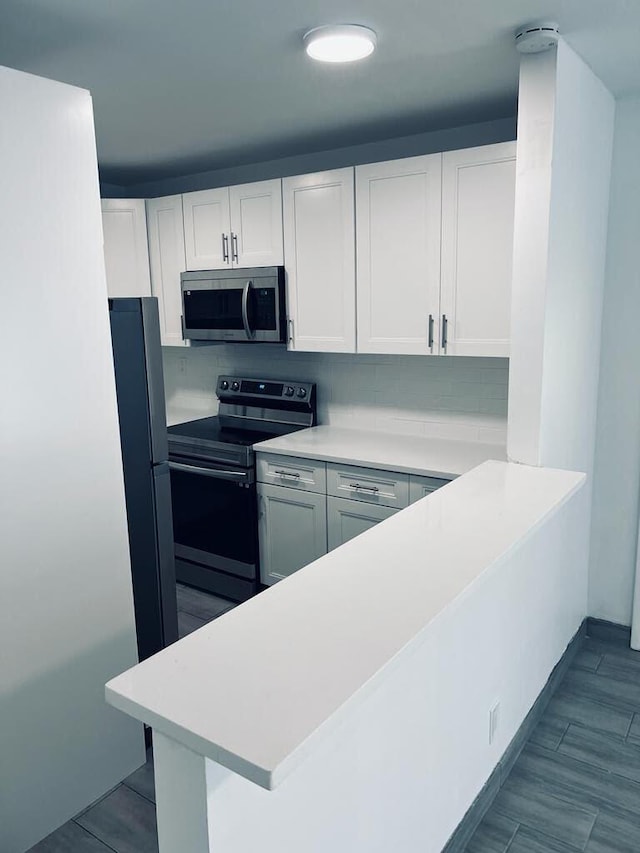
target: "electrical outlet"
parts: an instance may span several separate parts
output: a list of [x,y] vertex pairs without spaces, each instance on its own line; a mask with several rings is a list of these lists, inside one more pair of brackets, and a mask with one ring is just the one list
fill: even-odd
[[488,733],[489,737],[489,744],[493,743],[497,734],[499,726],[500,702],[498,701],[489,709],[489,729]]
[[182,375],[186,375],[187,371],[187,360],[185,357],[181,357],[180,359],[179,357],[179,373]]

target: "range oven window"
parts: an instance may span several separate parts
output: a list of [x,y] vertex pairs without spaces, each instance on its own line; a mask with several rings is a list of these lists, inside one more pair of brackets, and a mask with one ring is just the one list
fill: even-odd
[[[226,564],[227,560],[253,566],[257,566],[257,540],[256,495],[255,486],[219,478],[198,471],[207,468],[206,463],[194,462],[193,471],[171,469],[171,483],[175,545],[194,550],[189,556],[193,560],[216,568],[216,557],[222,558],[219,567],[228,572],[234,569]],[[181,465],[184,460],[171,456],[169,461],[179,461]]]

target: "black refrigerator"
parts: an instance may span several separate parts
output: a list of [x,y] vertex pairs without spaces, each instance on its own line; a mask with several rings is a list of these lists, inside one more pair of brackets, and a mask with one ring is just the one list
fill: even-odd
[[138,650],[141,661],[178,639],[171,495],[158,304],[155,297],[109,299],[109,307],[124,476]]

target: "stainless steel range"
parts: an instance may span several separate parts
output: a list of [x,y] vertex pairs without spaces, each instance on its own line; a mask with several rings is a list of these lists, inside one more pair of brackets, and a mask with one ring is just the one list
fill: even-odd
[[253,444],[316,424],[316,391],[314,383],[220,376],[217,383],[217,393],[220,403],[218,415],[172,426],[168,429],[176,570],[178,580],[238,601],[246,600],[259,590],[259,570],[257,524],[257,504]]

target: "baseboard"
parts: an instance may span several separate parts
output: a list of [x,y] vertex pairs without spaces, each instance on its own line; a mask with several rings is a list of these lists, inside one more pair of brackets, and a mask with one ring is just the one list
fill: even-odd
[[570,666],[585,638],[593,635],[588,633],[588,627],[591,621],[610,626],[615,629],[624,627],[589,619],[585,619],[567,647],[561,658],[552,671],[545,685],[494,770],[443,849],[443,853],[463,853],[469,841],[503,785],[528,739],[541,718],[549,702]]
[[586,624],[587,636],[591,638],[629,647],[631,639],[631,627],[611,622],[593,617],[587,617]]

